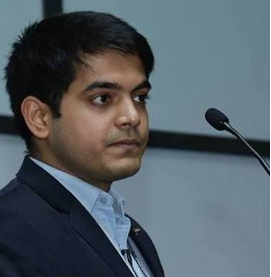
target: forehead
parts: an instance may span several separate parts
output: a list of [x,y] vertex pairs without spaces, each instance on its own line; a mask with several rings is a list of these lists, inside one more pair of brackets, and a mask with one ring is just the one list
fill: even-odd
[[85,73],[93,74],[91,75],[97,76],[103,74],[112,74],[116,73],[137,74],[144,75],[146,78],[145,70],[142,62],[140,58],[136,55],[128,54],[124,54],[113,50],[109,50],[99,54],[91,55],[86,54],[81,57],[83,64],[78,71],[79,74]]
[[74,81],[70,84],[69,90],[75,91],[79,91],[94,82],[100,82],[98,81],[109,82],[119,84],[125,89],[129,90],[147,79],[146,76],[144,67],[140,58],[136,55],[125,55],[116,51],[107,51],[100,54],[92,55],[86,55],[86,54],[81,57],[82,63],[77,69],[76,75]]

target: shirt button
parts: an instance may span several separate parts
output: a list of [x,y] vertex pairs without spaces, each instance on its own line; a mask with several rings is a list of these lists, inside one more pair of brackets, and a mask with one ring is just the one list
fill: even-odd
[[101,197],[100,199],[100,203],[105,204],[107,203],[107,198],[105,197]]

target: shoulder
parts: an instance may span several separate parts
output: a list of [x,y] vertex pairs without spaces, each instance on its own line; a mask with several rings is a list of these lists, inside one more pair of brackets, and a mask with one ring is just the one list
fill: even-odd
[[0,191],[0,250],[0,276],[9,276],[11,270],[15,270],[15,263],[16,265],[16,270],[21,273],[26,274],[30,274],[31,270],[29,270],[39,263],[40,250],[37,246],[43,241],[43,237],[37,230],[35,224],[32,220],[31,210],[34,210],[33,202],[31,199],[31,193],[28,187],[21,184],[17,179],[16,178]]
[[56,216],[51,207],[45,203],[43,199],[26,184],[17,179],[15,179],[0,191],[0,267],[0,276],[13,276],[13,271],[18,272],[19,276],[39,276],[40,272],[49,272],[52,265],[52,245],[57,245],[54,234],[57,229],[55,226]]
[[1,211],[5,210],[9,210],[15,212],[17,211],[19,213],[23,211],[28,205],[30,205],[33,200],[33,193],[30,188],[26,185],[22,183],[21,183],[19,179],[16,178],[13,180],[7,185],[2,189],[0,191],[0,209]]
[[28,216],[36,210],[40,205],[41,200],[39,196],[25,183],[16,178],[10,182],[7,186],[0,190],[0,220],[4,219],[3,218],[3,211],[8,211],[13,214],[23,215]]
[[35,241],[37,243],[45,240],[41,237],[55,229],[55,223],[59,217],[59,213],[51,206],[36,192],[24,182],[17,178],[16,178],[0,191],[0,240],[9,237],[15,240],[20,237],[21,242],[23,237],[30,237],[25,240],[33,240],[38,238],[39,241]]
[[39,208],[38,202],[40,201],[33,191],[27,185],[22,183],[19,179],[15,178],[7,186],[0,190],[0,239],[4,236],[11,236],[16,234],[20,232],[21,235],[28,232],[35,227],[35,220],[33,220],[36,212]]

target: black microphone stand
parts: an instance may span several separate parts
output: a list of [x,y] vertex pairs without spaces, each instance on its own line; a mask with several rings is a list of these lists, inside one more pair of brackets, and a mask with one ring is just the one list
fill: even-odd
[[270,174],[270,168],[267,162],[252,148],[248,142],[244,139],[240,133],[236,130],[227,122],[222,122],[220,123],[224,125],[224,129],[232,134],[239,139],[251,150],[254,155],[258,160],[261,164],[267,173],[269,176]]

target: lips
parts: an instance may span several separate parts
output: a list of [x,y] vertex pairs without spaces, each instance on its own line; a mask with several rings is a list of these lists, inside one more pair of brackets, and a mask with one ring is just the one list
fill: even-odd
[[124,151],[130,150],[134,150],[139,148],[140,144],[140,142],[138,140],[134,139],[122,139],[124,140],[120,140],[115,142],[110,145],[112,147],[119,149],[126,150]]
[[114,143],[111,145],[139,145],[139,144],[138,140],[134,139],[123,139],[125,140],[121,140]]

